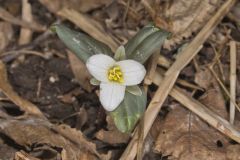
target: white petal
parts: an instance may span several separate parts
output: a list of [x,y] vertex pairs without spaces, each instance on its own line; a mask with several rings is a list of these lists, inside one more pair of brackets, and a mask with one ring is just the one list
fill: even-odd
[[120,103],[121,103],[124,98],[125,92],[125,86],[117,84],[118,83],[108,83],[102,82],[100,85],[100,101],[105,110],[110,111],[112,111],[117,108]]
[[139,84],[143,79],[146,73],[146,71],[143,65],[140,63],[136,61],[132,60],[124,60],[116,63],[116,65],[119,65],[123,73],[123,77],[124,81],[123,85],[125,85],[129,86]]
[[102,54],[97,54],[92,56],[87,60],[86,65],[88,70],[93,77],[100,81],[106,82],[108,81],[107,76],[107,72],[110,67],[114,65],[115,61],[114,59],[109,56]]

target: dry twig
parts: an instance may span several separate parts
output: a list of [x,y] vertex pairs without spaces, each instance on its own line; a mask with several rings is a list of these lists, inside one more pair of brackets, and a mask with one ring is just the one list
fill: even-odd
[[[22,0],[22,19],[27,22],[30,23],[34,22],[33,21],[32,11],[31,4],[27,1],[29,0]],[[19,43],[18,41],[19,45],[22,45],[27,44],[31,41],[32,37],[32,30],[31,30],[27,28],[22,27],[20,32]]]
[[[231,99],[235,102],[236,98],[236,75],[237,63],[236,65],[237,55],[236,56],[237,51],[236,42],[234,41],[230,41],[230,95]],[[230,123],[233,124],[234,124],[235,112],[235,107],[233,102],[230,102]]]
[[21,20],[17,18],[16,18],[7,11],[1,7],[0,8],[0,18],[4,20],[13,24],[22,26],[22,27],[31,29],[35,31],[42,32],[46,30],[46,27],[40,25],[35,23],[31,23],[23,20]]

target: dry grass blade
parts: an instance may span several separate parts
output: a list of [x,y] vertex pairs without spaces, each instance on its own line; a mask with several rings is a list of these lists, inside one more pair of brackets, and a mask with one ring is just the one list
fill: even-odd
[[23,151],[18,151],[20,152],[16,152],[15,155],[14,160],[40,160],[40,159],[30,156],[30,155]]
[[110,46],[113,51],[115,51],[118,45],[117,44],[104,30],[98,23],[89,17],[74,10],[75,9],[69,9],[65,8],[61,10],[57,13],[57,14],[67,19],[83,30],[83,31],[87,33],[96,39],[101,41]]
[[[32,11],[31,4],[27,1],[29,0],[22,0],[22,19],[26,21],[27,22],[32,23],[33,21]],[[31,41],[32,37],[32,30],[25,28],[21,28],[19,41],[19,45],[23,45],[29,43]]]
[[4,20],[13,24],[22,26],[22,27],[31,29],[35,31],[42,32],[46,30],[46,27],[40,25],[35,23],[31,23],[23,20],[21,20],[17,18],[16,18],[7,11],[1,7],[0,8],[0,18]]
[[168,59],[165,57],[161,55],[159,55],[158,61],[158,65],[162,66],[166,68],[169,68],[170,67],[172,62]]
[[159,54],[160,54],[159,51],[155,53],[151,56],[149,63],[148,70],[148,71],[146,75],[144,80],[144,84],[148,85],[152,84],[153,78],[154,77],[158,62]]
[[[197,53],[195,52],[196,48],[197,48],[205,42],[205,41],[213,31],[214,29],[222,19],[228,12],[233,5],[235,4],[236,0],[227,0],[219,9],[216,13],[207,23],[193,40],[187,47],[183,49],[182,54],[179,56],[178,57],[176,61],[169,69],[166,73],[166,75],[169,75],[177,70],[180,71],[188,64]],[[196,54],[193,54],[194,53]]]
[[[225,135],[229,137],[238,142],[240,142],[240,132],[235,129],[231,124],[224,119],[219,116],[215,113],[210,110],[205,106],[198,101],[192,98],[187,95],[180,89],[176,87],[174,87],[170,93],[170,97],[171,96],[178,101],[184,106],[193,112],[208,123],[215,128],[221,132]],[[162,76],[160,74],[156,74],[154,81],[155,84],[159,84],[162,80]]]
[[[236,80],[237,82],[236,74],[237,64],[236,65],[237,58],[237,54],[236,56],[237,50],[236,42],[235,41],[231,41],[230,44],[230,95],[232,100],[235,101],[236,99]],[[230,102],[230,123],[233,124],[234,124],[235,114],[235,106],[233,102]]]
[[38,109],[38,107],[28,101],[27,102],[24,98],[23,100],[16,92],[15,93],[12,87],[9,83],[7,78],[7,74],[6,69],[4,63],[0,61],[0,76],[1,74],[0,83],[0,90],[10,99],[18,106],[19,106],[21,110],[25,111],[29,114],[35,115],[40,117],[45,118],[45,117],[42,112]]
[[12,51],[3,52],[1,55],[2,57],[12,55],[33,55],[41,57],[45,59],[49,59],[49,56],[41,52],[32,50],[10,50]]
[[214,72],[213,66],[210,66],[209,68],[214,77],[220,85],[223,90],[230,99],[230,100],[235,106],[238,110],[239,111],[240,111],[240,107],[239,106],[232,98],[229,92],[223,83],[220,79],[215,71]]

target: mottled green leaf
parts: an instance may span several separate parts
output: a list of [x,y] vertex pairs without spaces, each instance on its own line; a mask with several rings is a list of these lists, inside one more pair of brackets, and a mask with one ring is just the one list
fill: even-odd
[[123,101],[118,107],[117,109],[111,112],[110,113],[110,114],[113,119],[116,126],[120,131],[124,133],[131,132],[134,127],[139,119],[143,114],[145,110],[146,106],[147,98],[145,93],[142,89],[142,93],[144,93],[140,96],[137,96],[127,92],[125,92],[125,97]]
[[63,25],[59,24],[57,24],[52,27],[52,28],[67,47],[71,50],[84,62],[86,62],[89,57],[95,54],[100,54],[100,53],[109,55],[113,55],[113,54],[110,48],[105,44],[85,34],[78,32],[72,30]]

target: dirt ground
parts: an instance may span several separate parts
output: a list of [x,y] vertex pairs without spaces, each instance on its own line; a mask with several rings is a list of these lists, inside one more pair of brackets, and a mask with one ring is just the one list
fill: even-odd
[[[195,0],[191,1],[181,0],[153,0],[149,1],[141,0],[105,0],[101,1],[95,0],[0,0],[0,91],[0,160],[57,160],[128,159],[132,159],[130,155],[146,160],[165,160],[169,159],[180,160],[205,160],[240,160],[240,122],[240,116],[239,112],[240,98],[240,2],[232,0]],[[122,133],[118,131],[109,115],[102,107],[98,97],[99,88],[95,86],[90,86],[89,81],[80,77],[87,78],[81,63],[67,48],[55,34],[48,29],[53,23],[61,23],[74,30],[80,31],[108,44],[114,50],[119,44],[124,44],[142,28],[150,22],[154,22],[159,27],[172,33],[172,37],[165,41],[160,52],[161,57],[155,55],[145,65],[148,72],[154,72],[150,77],[151,83],[143,82],[143,86],[147,88],[148,102],[148,109],[154,98],[158,98],[164,102],[160,107],[152,126],[145,139],[142,148],[138,146],[138,151],[129,145],[136,136],[141,146],[141,133]],[[215,26],[207,30],[208,34],[202,43],[199,39],[196,46],[202,46],[199,52],[192,57],[188,57],[189,61],[181,71],[173,86],[168,86],[159,92],[167,93],[166,98],[161,99],[161,94],[155,96],[161,86],[161,80],[155,77],[164,77],[169,67],[180,59],[182,50],[188,47],[199,35],[202,29],[206,28],[209,21],[225,6],[220,16],[214,20]],[[234,123],[229,123],[231,105],[236,107]],[[233,64],[235,58],[237,64]],[[233,91],[229,88],[233,85]],[[141,125],[140,121],[136,126]]]

